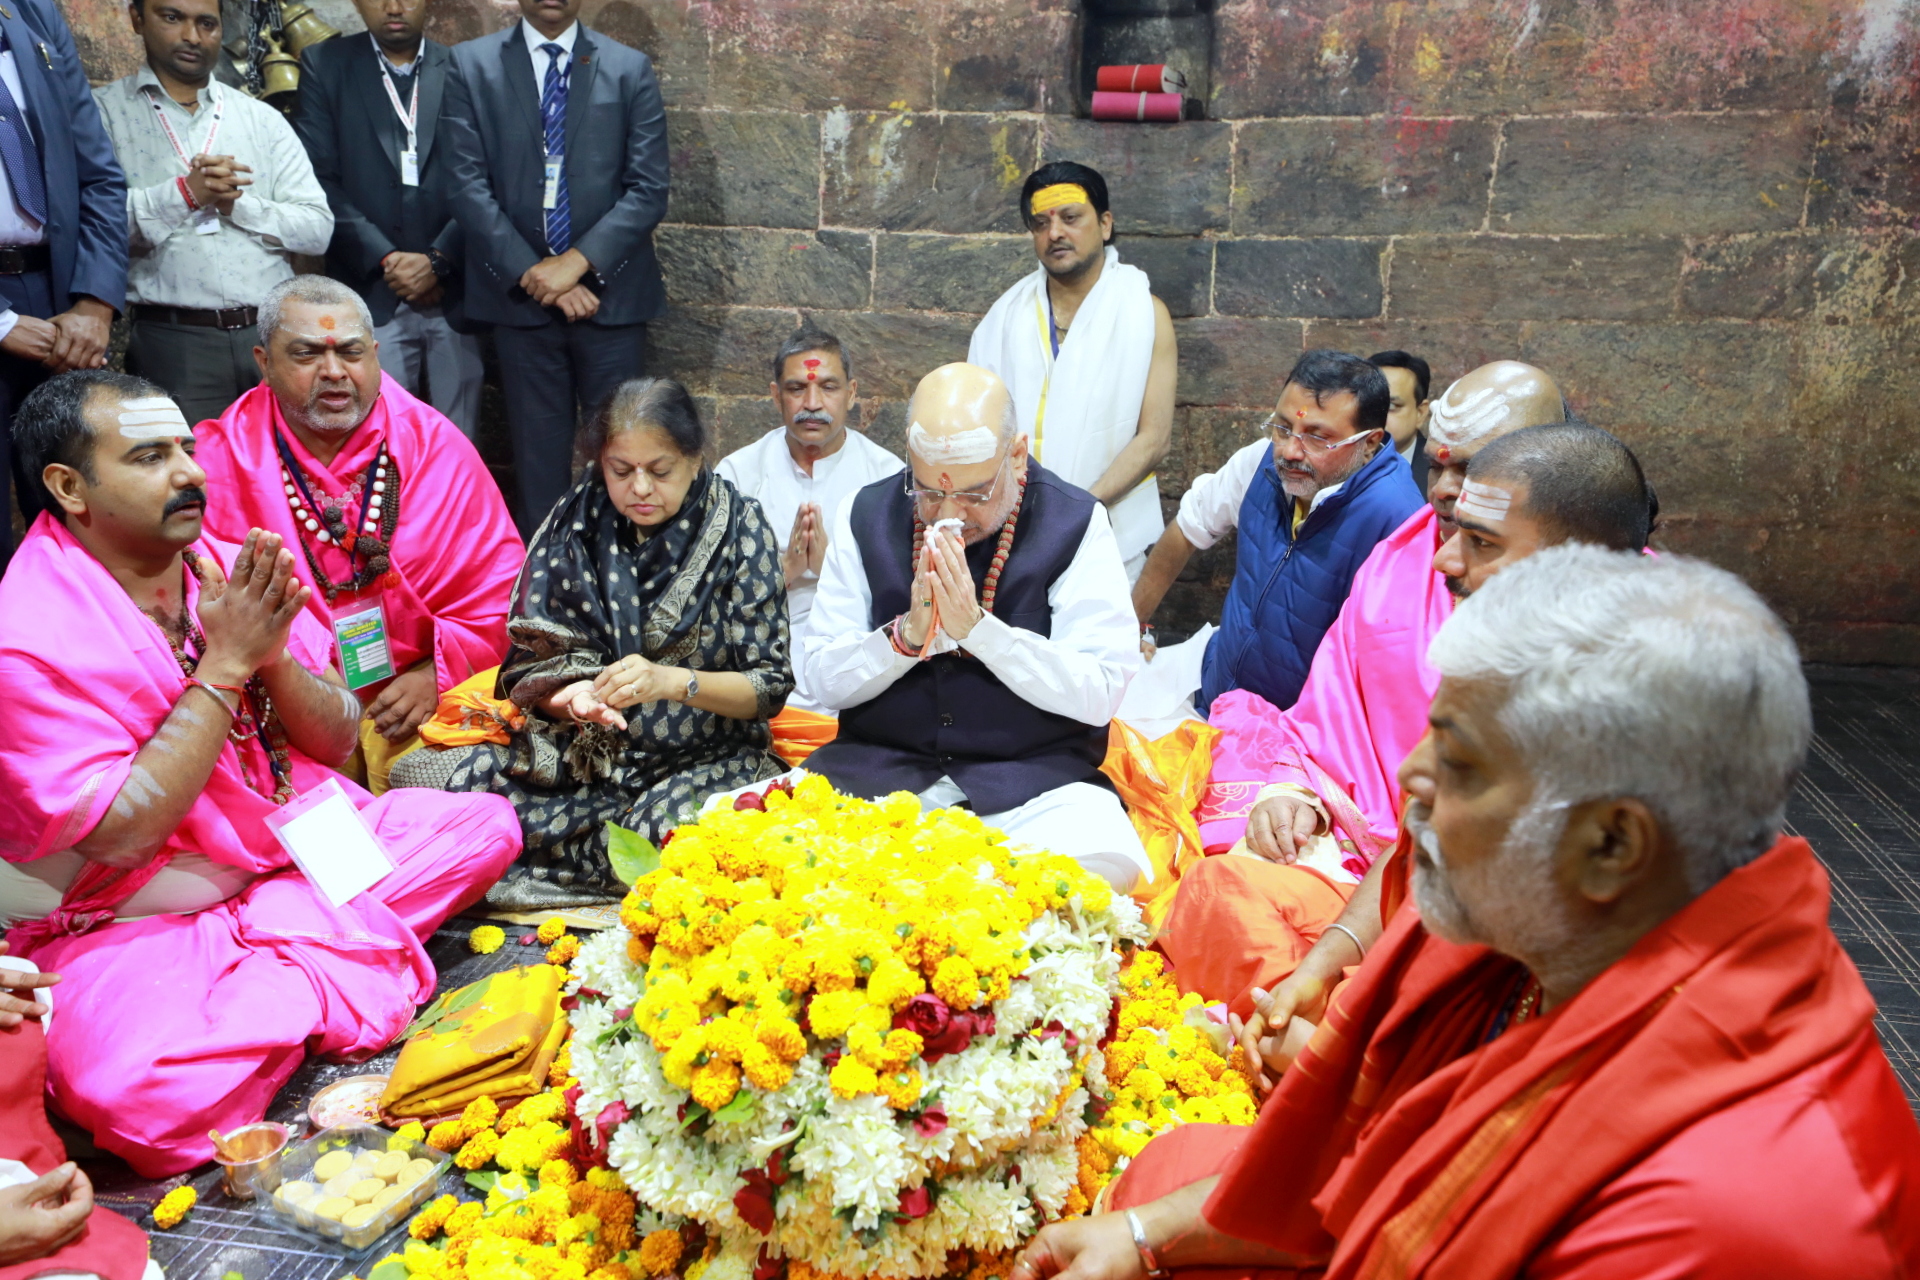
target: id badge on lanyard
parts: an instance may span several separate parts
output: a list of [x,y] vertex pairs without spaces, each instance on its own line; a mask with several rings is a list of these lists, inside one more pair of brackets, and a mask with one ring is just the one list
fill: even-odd
[[333,625],[342,663],[342,672],[349,690],[356,691],[395,675],[383,606],[377,600],[369,606],[334,618]]
[[416,62],[409,104],[403,107],[393,83],[393,77],[382,70],[381,79],[392,107],[407,135],[406,147],[399,153],[400,180],[404,186],[419,187],[420,180],[416,130],[420,79],[423,73]]
[[546,154],[544,161],[544,185],[542,203],[543,210],[552,210],[557,207],[560,184],[563,172],[564,156],[559,154]]
[[[175,155],[191,174],[193,166],[192,159],[168,120],[157,95],[149,95],[149,101],[155,112],[157,120]],[[220,231],[219,215],[215,208],[206,205],[192,214],[193,232],[200,235],[215,235]],[[209,154],[220,130],[225,104],[217,101],[214,105],[209,131],[197,154],[202,155]]]

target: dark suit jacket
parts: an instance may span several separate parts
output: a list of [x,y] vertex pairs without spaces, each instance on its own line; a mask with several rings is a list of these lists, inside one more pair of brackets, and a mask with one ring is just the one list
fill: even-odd
[[[620,326],[648,321],[664,312],[665,294],[651,233],[665,213],[669,176],[664,107],[649,57],[581,26],[575,43],[565,127],[565,160],[574,247],[586,257],[604,282],[595,323]],[[467,309],[477,320],[525,328],[555,322],[560,312],[539,307],[517,284],[523,272],[547,256],[544,229],[544,141],[532,64],[518,22],[507,30],[461,44],[452,51],[454,72],[447,89],[440,144],[451,149],[454,210],[467,235]]]
[[41,153],[48,206],[47,237],[51,261],[51,290],[56,308],[66,309],[82,294],[124,310],[128,261],[128,218],[124,176],[94,101],[66,21],[51,0],[14,0],[0,9],[0,22],[13,51],[31,129]]
[[[416,140],[420,156],[420,186],[408,188],[400,182],[400,158],[407,136],[381,83],[383,57],[366,36],[352,34],[312,45],[302,53],[302,82],[293,123],[331,204],[336,224],[326,259],[328,273],[362,293],[377,325],[391,321],[399,299],[385,283],[381,260],[394,251],[421,253],[437,248],[457,270],[444,281],[443,311],[456,329],[466,330],[462,300],[463,235],[448,200],[450,160],[438,128],[452,57],[446,46],[424,39],[414,74],[420,78]],[[411,85],[400,87],[403,105],[410,99]]]
[[1427,491],[1430,463],[1427,453],[1427,438],[1424,432],[1417,432],[1410,464],[1416,486],[1424,497]]

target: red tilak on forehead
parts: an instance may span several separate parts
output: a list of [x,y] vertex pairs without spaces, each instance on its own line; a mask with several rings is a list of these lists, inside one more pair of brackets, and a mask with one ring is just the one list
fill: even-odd
[[1452,454],[1450,447],[1444,445],[1435,447],[1432,452],[1433,459],[1443,466],[1449,465]]
[[817,371],[822,361],[817,358],[804,359],[804,365],[808,371],[807,377],[809,381],[813,381],[817,379]]

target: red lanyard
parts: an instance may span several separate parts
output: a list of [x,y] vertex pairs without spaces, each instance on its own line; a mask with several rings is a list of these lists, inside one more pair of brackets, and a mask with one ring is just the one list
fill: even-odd
[[[157,93],[149,93],[149,99],[161,128],[183,166],[192,169],[191,159],[167,118]],[[215,102],[212,124],[198,154],[209,154],[222,122],[223,103]]]
[[382,68],[380,77],[396,115],[404,126],[407,134],[407,151],[416,151],[416,128],[420,73],[417,55],[409,106],[403,109],[398,94],[393,84],[393,77]]

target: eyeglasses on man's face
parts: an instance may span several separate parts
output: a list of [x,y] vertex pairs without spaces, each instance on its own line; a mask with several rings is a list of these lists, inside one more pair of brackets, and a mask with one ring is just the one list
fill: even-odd
[[1283,444],[1290,440],[1296,440],[1310,453],[1317,456],[1323,456],[1345,449],[1384,428],[1376,428],[1360,431],[1345,439],[1334,441],[1303,431],[1298,431],[1288,427],[1279,414],[1275,413],[1266,416],[1259,424],[1258,429],[1271,437],[1276,444]]
[[979,508],[991,503],[1005,474],[1011,457],[1010,453],[1004,456],[992,480],[987,485],[954,491],[915,487],[911,468],[906,473],[906,491],[910,498],[924,509],[932,509],[950,501],[965,507]]

